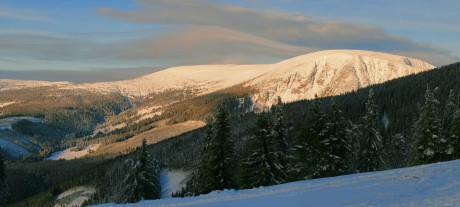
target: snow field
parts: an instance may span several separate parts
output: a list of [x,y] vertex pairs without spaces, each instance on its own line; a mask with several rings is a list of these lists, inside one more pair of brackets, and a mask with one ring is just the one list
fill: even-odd
[[75,151],[75,148],[69,148],[63,151],[59,151],[55,152],[48,157],[47,159],[50,160],[57,160],[61,159],[68,160],[80,158],[90,153],[90,151],[95,151],[102,145],[100,144],[93,144],[86,147],[85,148],[85,149],[79,151]]

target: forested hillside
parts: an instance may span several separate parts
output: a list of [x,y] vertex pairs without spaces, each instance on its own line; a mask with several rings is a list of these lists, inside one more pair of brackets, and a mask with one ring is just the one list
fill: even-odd
[[[379,106],[379,122],[378,124],[384,140],[390,136],[396,134],[401,134],[410,135],[413,131],[421,108],[424,103],[424,98],[427,86],[433,89],[437,88],[435,94],[436,98],[441,102],[440,105],[444,106],[449,96],[451,90],[456,94],[460,94],[460,63],[450,65],[441,67],[437,69],[419,74],[413,75],[379,84],[350,93],[338,96],[320,99],[322,107],[326,113],[330,110],[330,105],[333,99],[338,108],[343,111],[345,117],[355,123],[359,122],[365,111],[365,105],[368,98],[368,93],[371,88],[374,92],[375,103]],[[312,100],[305,100],[292,103],[288,103],[284,105],[284,114],[289,130],[290,140],[299,133],[301,128],[307,117],[312,104]],[[237,152],[241,151],[241,142],[247,138],[254,127],[255,119],[255,113],[237,113],[230,120],[233,134],[232,135],[237,147]],[[180,139],[180,137],[188,137],[192,134],[200,133],[193,136],[203,138],[202,134],[205,130],[197,130],[197,132],[186,133],[174,139]],[[182,111],[192,111],[188,107],[194,107],[184,102]],[[194,159],[186,156],[182,158],[188,161],[184,163],[192,164]],[[201,151],[199,147],[191,147],[187,149],[197,152]],[[186,167],[182,165],[177,165],[170,163],[175,167]],[[190,117],[183,117],[186,120]]]
[[14,102],[14,104],[7,105],[0,108],[0,118],[8,117],[25,116],[43,118],[44,122],[31,122],[23,119],[12,126],[15,131],[30,137],[30,141],[40,146],[42,152],[42,156],[45,156],[54,150],[60,147],[68,147],[63,141],[69,142],[76,138],[91,134],[96,125],[105,121],[108,117],[116,115],[123,111],[127,110],[131,105],[129,100],[123,96],[115,93],[101,94],[80,90],[67,90],[57,89],[53,87],[41,87],[15,90],[6,90],[0,92],[0,102]]

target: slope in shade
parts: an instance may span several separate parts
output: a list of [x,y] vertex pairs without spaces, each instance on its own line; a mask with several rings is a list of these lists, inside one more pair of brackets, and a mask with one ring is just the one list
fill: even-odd
[[147,201],[143,201],[139,203],[123,205],[109,204],[98,205],[98,207],[119,206],[203,206],[207,207],[246,206],[262,206],[266,207],[289,206],[392,206],[460,206],[460,160],[448,162],[386,171],[351,175],[289,183],[280,185],[240,191],[230,190],[214,192],[205,196],[182,198],[175,198]]

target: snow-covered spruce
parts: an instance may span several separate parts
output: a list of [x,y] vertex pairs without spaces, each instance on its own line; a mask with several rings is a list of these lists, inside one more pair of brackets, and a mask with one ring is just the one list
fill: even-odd
[[148,154],[147,149],[147,144],[145,139],[144,139],[140,150],[139,157],[137,161],[128,158],[125,162],[128,168],[128,173],[123,181],[124,187],[123,191],[123,195],[121,195],[121,203],[130,203],[137,202],[144,199],[156,199],[161,198],[161,189],[160,180],[161,170],[158,161],[154,159]]
[[366,108],[366,113],[362,120],[360,134],[361,139],[360,142],[360,151],[358,163],[358,170],[361,172],[368,172],[373,171],[380,170],[385,168],[385,164],[383,159],[384,155],[383,146],[383,139],[378,129],[378,117],[379,117],[377,104],[375,103],[373,90],[371,89],[369,92],[368,100],[365,106]]
[[442,149],[446,149],[446,144],[442,136],[442,122],[440,118],[440,103],[435,97],[434,91],[433,91],[427,86],[425,97],[425,103],[421,110],[419,118],[416,124],[415,141],[416,139],[416,159],[418,163],[423,164],[431,163],[441,161],[446,158],[446,152]]
[[317,97],[316,97],[307,119],[307,120],[300,133],[295,139],[288,171],[289,171],[289,179],[292,180],[308,179],[322,177],[326,175],[330,169],[327,166],[326,159],[328,155],[325,154],[327,146],[325,142],[323,142],[326,138],[326,118],[320,107],[321,103]]
[[242,188],[250,188],[262,186],[266,186],[283,183],[286,176],[280,163],[277,151],[277,143],[271,131],[271,127],[268,119],[266,113],[260,113],[257,118],[256,127],[253,134],[246,143],[247,147],[240,164],[239,179],[239,186]]

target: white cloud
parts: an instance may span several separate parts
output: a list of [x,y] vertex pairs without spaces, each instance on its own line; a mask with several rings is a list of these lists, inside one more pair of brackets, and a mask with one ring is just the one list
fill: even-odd
[[[387,52],[421,59],[436,65],[442,65],[458,61],[458,58],[454,57],[447,51],[434,48],[428,45],[415,42],[408,38],[389,34],[381,28],[341,21],[318,19],[303,15],[277,11],[269,11],[216,4],[205,1],[193,0],[138,0],[139,9],[124,11],[104,7],[97,12],[100,14],[125,21],[146,24],[162,25],[161,30],[128,31],[117,34],[104,33],[84,34],[58,34],[33,31],[12,30],[5,28],[0,29],[0,56],[4,59],[15,59],[22,63],[3,63],[0,70],[11,70],[10,66],[20,66],[27,70],[37,69],[47,70],[45,62],[57,69],[62,66],[63,70],[90,69],[92,63],[97,67],[105,64],[109,67],[146,67],[150,65],[163,67],[180,65],[226,63],[270,63],[310,52],[327,49],[360,49]],[[34,59],[41,63],[33,63]]]
[[[136,0],[141,9],[123,11],[110,8],[101,8],[98,12],[103,15],[118,19],[137,23],[150,24],[161,24],[174,25],[178,27],[188,27],[192,25],[199,25],[208,32],[201,38],[188,38],[188,42],[179,41],[189,45],[190,52],[202,54],[212,54],[215,49],[207,51],[210,47],[202,46],[210,43],[204,41],[207,37],[213,42],[217,42],[217,36],[225,32],[220,41],[250,44],[254,47],[267,47],[260,40],[270,42],[271,48],[284,52],[277,52],[284,54],[299,55],[291,49],[296,47],[298,52],[326,49],[359,49],[380,51],[400,54],[404,53],[417,55],[422,53],[431,55],[415,56],[415,58],[427,58],[426,61],[439,65],[448,63],[446,59],[452,62],[456,60],[449,52],[418,43],[407,38],[388,34],[382,28],[369,26],[348,22],[317,19],[287,12],[269,11],[216,4],[207,1],[193,0],[184,1],[180,0]],[[163,38],[164,44],[159,48],[164,50],[166,44],[171,48],[187,48],[180,45],[174,45],[173,38]],[[174,36],[182,36],[181,39],[187,39],[186,34],[190,33],[190,29],[184,29],[182,34],[174,34]],[[229,39],[227,35],[232,35],[231,32],[241,39]],[[248,52],[260,51],[260,49],[251,48]],[[271,50],[265,55],[274,55]],[[274,43],[279,45],[273,48]],[[209,28],[222,28],[218,30]],[[208,33],[215,33],[215,36]],[[245,52],[239,50],[236,52]],[[277,56],[281,58],[286,56]]]

